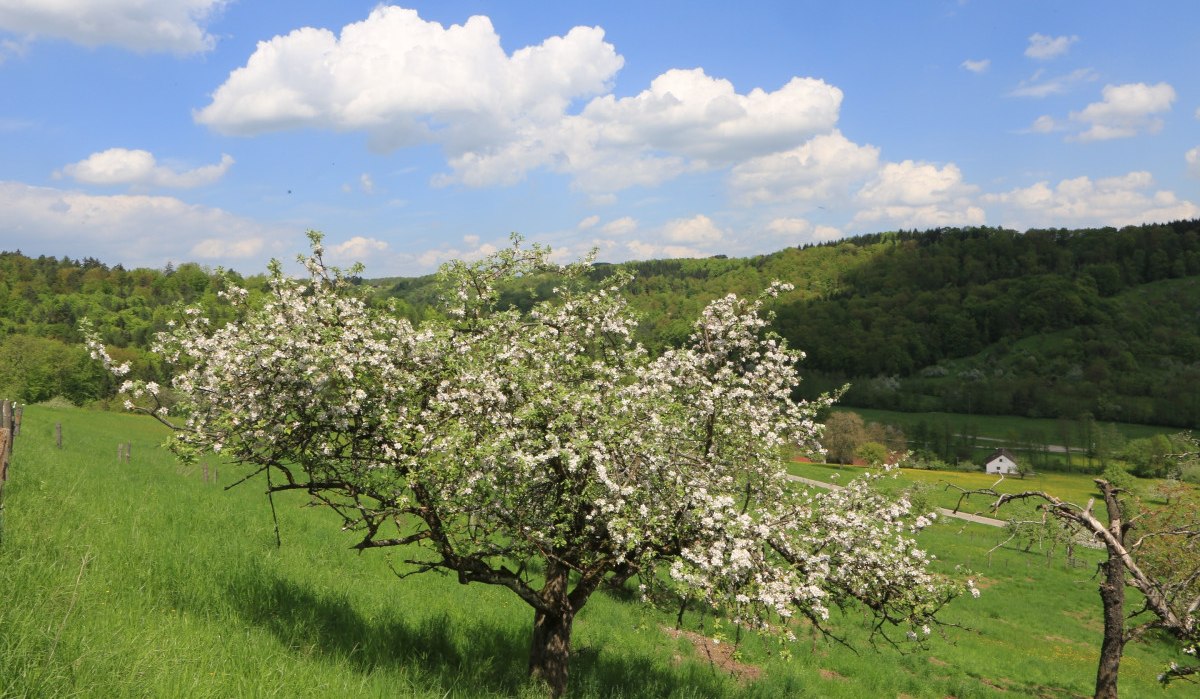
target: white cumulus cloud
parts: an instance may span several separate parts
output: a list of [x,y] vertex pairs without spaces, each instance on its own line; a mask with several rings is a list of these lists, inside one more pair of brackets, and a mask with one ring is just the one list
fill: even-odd
[[377,239],[360,236],[354,236],[343,242],[327,246],[328,250],[335,259],[359,262],[365,261],[377,253],[385,251],[389,248],[388,243]]
[[167,52],[182,55],[207,51],[215,45],[216,39],[205,30],[205,23],[226,4],[228,0],[0,0],[0,29],[26,35],[56,37],[86,46],[113,45],[140,52]]
[[986,220],[985,211],[972,200],[978,188],[964,182],[960,169],[952,163],[939,167],[933,164],[906,160],[901,162],[885,164],[871,181],[867,182],[857,193],[856,200],[860,207],[850,225],[860,227],[892,226],[902,228],[919,228],[982,225]]
[[951,163],[940,168],[933,164],[906,160],[898,163],[887,163],[872,181],[868,182],[858,193],[858,201],[867,204],[896,204],[917,206],[944,202],[951,198],[972,193],[976,188],[963,183],[962,174],[958,167]]
[[976,74],[981,74],[987,71],[991,63],[990,59],[973,60],[969,59],[964,61],[960,64],[963,69]]
[[744,204],[783,201],[822,204],[845,196],[854,185],[860,183],[877,170],[879,165],[879,149],[871,145],[861,146],[845,138],[837,129],[829,133],[820,135],[794,148],[753,158],[733,167],[729,179],[729,183],[737,199]]
[[1120,226],[1200,217],[1200,206],[1179,198],[1170,190],[1154,190],[1154,178],[1146,171],[1135,171],[1119,177],[1092,179],[1086,176],[1063,180],[1053,186],[1043,181],[1028,187],[1014,189],[1009,192],[983,195],[982,201],[1000,210],[1005,224],[1017,227],[1074,226]]
[[1028,38],[1028,44],[1024,54],[1028,57],[1040,60],[1047,60],[1064,54],[1069,50],[1070,46],[1079,40],[1079,36],[1060,36],[1056,37],[1035,33]]
[[708,217],[704,215],[697,215],[691,218],[674,220],[667,223],[663,228],[663,235],[669,240],[676,243],[714,243],[725,237],[725,233]]
[[231,155],[223,154],[219,163],[188,170],[180,171],[159,164],[152,153],[138,149],[112,148],[91,155],[82,161],[64,166],[56,176],[66,175],[82,183],[100,185],[122,185],[176,188],[192,188],[211,184],[219,180],[235,162]]
[[1131,137],[1141,132],[1157,132],[1163,125],[1162,119],[1155,115],[1168,111],[1176,97],[1175,89],[1167,83],[1161,82],[1154,85],[1139,83],[1105,86],[1102,91],[1103,100],[1089,104],[1082,111],[1070,113],[1071,119],[1090,126],[1076,137],[1080,141],[1104,140]]
[[174,197],[141,195],[96,196],[75,191],[0,181],[0,210],[4,210],[6,235],[19,242],[27,253],[39,249],[55,254],[68,249],[76,256],[92,256],[115,265],[160,267],[168,260],[198,259],[202,262],[257,270],[269,255],[278,254],[290,248],[281,242],[286,238],[297,237],[294,231],[286,231],[237,216],[220,209],[186,203]]
[[1038,116],[1028,130],[1035,133],[1050,133],[1058,128],[1057,122],[1049,115]]
[[1195,177],[1200,177],[1200,146],[1188,150],[1185,154],[1185,160],[1189,174]]
[[461,184],[476,187],[514,184],[535,168],[570,175],[574,187],[604,202],[613,192],[633,186],[654,186],[685,173],[724,166],[793,146],[835,127],[842,99],[841,90],[818,79],[795,77],[773,92],[756,87],[740,94],[729,81],[707,75],[702,69],[665,71],[638,94],[619,98],[609,92],[611,82],[624,61],[598,27],[580,27],[509,54],[501,48],[499,36],[488,18],[478,15],[450,28],[421,19],[414,10],[379,6],[363,21],[344,26],[338,35],[328,29],[302,28],[260,43],[245,65],[233,71],[213,95],[211,103],[194,114],[196,121],[224,134],[250,135],[296,127],[366,132],[374,148],[385,150],[421,144],[441,145],[450,171],[434,178],[435,185]]
[[626,216],[614,220],[607,223],[600,228],[601,232],[607,235],[625,235],[634,231],[638,228],[638,221],[632,217]]
[[598,98],[587,105],[581,116],[596,126],[598,144],[608,147],[651,148],[706,161],[726,162],[791,146],[801,137],[829,131],[836,123],[842,99],[841,90],[815,78],[793,78],[778,90],[769,93],[757,87],[744,95],[737,93],[729,81],[708,76],[702,69],[668,71],[654,79],[648,89],[635,96],[619,99],[611,95]]
[[842,236],[841,230],[835,227],[824,225],[815,225],[806,219],[791,217],[775,218],[768,222],[765,228],[771,234],[789,239],[794,243],[815,242],[833,240]]
[[722,166],[784,148],[832,128],[836,123],[843,93],[837,88],[812,78],[794,78],[773,93],[756,88],[744,95],[737,93],[729,81],[715,78],[699,70],[670,70],[653,80],[649,89],[630,97],[601,96],[590,101],[578,115],[564,115],[560,122],[520,134],[495,148],[477,148],[449,160],[460,181],[475,185],[503,183],[533,167],[542,166],[573,177],[576,188],[593,193],[611,192],[634,186],[654,186],[688,172]]
[[662,258],[695,258],[707,256],[698,248],[683,245],[659,244],[635,240],[627,243],[626,248],[634,259],[644,260]]
[[473,16],[463,24],[448,27],[421,19],[415,10],[380,5],[364,20],[344,27],[339,37],[329,30],[305,27],[260,43],[244,67],[236,69],[214,93],[211,103],[195,115],[196,120],[222,133],[246,135],[304,126],[370,132],[383,149],[418,143],[443,142],[461,152],[513,136],[522,129],[557,120],[572,99],[600,94],[624,62],[598,28],[576,27],[563,37],[551,37],[541,44],[506,54],[488,17]]

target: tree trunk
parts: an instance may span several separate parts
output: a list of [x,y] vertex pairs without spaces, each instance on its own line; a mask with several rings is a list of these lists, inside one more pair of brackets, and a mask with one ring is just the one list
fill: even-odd
[[1124,626],[1125,622],[1124,607],[1125,587],[1123,559],[1116,555],[1111,555],[1102,566],[1107,576],[1099,588],[1104,610],[1104,633],[1097,674],[1095,694],[1095,699],[1118,699],[1118,672],[1126,638]]
[[547,684],[553,697],[557,698],[564,694],[567,687],[570,657],[570,636],[575,611],[567,593],[569,569],[555,562],[550,562],[547,569],[547,581],[540,595],[550,611],[535,610],[534,624],[529,659],[529,672],[531,677]]
[[[1109,543],[1106,547],[1108,558],[1101,566],[1106,576],[1099,587],[1104,617],[1104,633],[1097,673],[1095,699],[1117,699],[1119,667],[1126,641],[1124,608],[1126,580],[1126,565],[1120,551]],[[1121,504],[1118,499],[1118,490],[1104,480],[1096,479],[1108,511],[1108,530],[1120,545],[1124,546],[1125,528]]]

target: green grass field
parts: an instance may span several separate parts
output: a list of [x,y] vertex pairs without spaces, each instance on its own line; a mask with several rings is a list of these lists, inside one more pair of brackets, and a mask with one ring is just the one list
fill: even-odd
[[[348,548],[355,541],[321,510],[305,507],[305,497],[276,498],[283,544],[279,549],[261,481],[224,491],[240,473],[232,466],[220,464],[220,484],[202,481],[200,467],[182,468],[158,445],[166,434],[149,419],[73,409],[28,406],[4,495],[3,539],[0,543],[0,697],[477,697],[540,696],[524,682],[531,612],[507,590],[471,585],[433,574],[396,580],[383,552],[355,553]],[[1084,552],[1084,567],[1068,568],[1061,558],[1003,549],[988,557],[985,552],[999,541],[1000,530],[956,522],[937,525],[922,535],[944,572],[971,566],[984,596],[955,600],[944,617],[952,625],[933,635],[926,649],[871,647],[860,611],[848,610],[835,625],[857,652],[799,630],[800,641],[786,645],[747,633],[730,657],[734,630],[694,613],[685,617],[686,636],[673,636],[674,611],[652,609],[608,592],[596,595],[575,622],[571,697],[1090,697],[1101,625],[1094,552]],[[1131,643],[1122,667],[1121,689],[1129,696],[1185,696],[1187,687],[1162,692],[1154,677],[1173,655],[1171,645]],[[132,463],[117,463],[117,442],[132,443]],[[63,424],[64,449],[54,446],[54,423]],[[726,639],[719,647],[698,640],[720,635]]]
[[[837,407],[836,411],[846,411],[858,413],[865,421],[896,425],[908,432],[920,421],[932,426],[949,425],[953,432],[962,433],[1003,440],[1030,434],[1041,434],[1050,444],[1063,444],[1064,440],[1060,435],[1064,427],[1061,420],[1046,418],[1029,418],[1016,416],[974,415],[938,412],[918,413],[847,407]],[[1148,438],[1158,434],[1170,435],[1182,431],[1178,428],[1126,423],[1112,423],[1126,439]],[[1067,421],[1068,441],[1072,447],[1081,447],[1074,421]]]

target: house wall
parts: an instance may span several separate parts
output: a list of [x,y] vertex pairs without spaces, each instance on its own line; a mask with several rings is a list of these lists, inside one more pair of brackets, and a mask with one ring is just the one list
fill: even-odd
[[1016,472],[1016,464],[1005,456],[999,456],[986,464],[986,473],[1003,473],[1007,474]]

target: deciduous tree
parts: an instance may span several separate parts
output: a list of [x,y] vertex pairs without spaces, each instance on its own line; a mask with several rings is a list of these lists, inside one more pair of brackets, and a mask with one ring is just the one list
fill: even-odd
[[[1099,590],[1105,622],[1094,696],[1098,699],[1117,699],[1119,670],[1125,644],[1156,628],[1180,639],[1183,651],[1195,656],[1200,640],[1197,612],[1200,607],[1200,510],[1194,497],[1180,499],[1165,508],[1143,510],[1136,501],[1124,499],[1124,490],[1101,478],[1095,480],[1108,514],[1104,521],[1094,514],[1094,500],[1081,507],[1040,490],[1001,494],[993,488],[964,492],[963,497],[981,493],[995,498],[993,508],[998,510],[1011,501],[1038,500],[1043,511],[1073,529],[1091,535],[1104,546],[1108,558],[1099,566],[1102,577]],[[1165,682],[1180,678],[1189,678],[1200,671],[1200,666],[1172,664],[1160,678]],[[1138,590],[1144,599],[1141,607],[1129,614],[1125,606],[1127,586]]]
[[[758,302],[726,295],[704,308],[686,345],[652,357],[631,338],[635,324],[622,292],[628,276],[609,276],[600,288],[588,283],[587,263],[555,267],[544,248],[515,245],[475,264],[449,263],[439,273],[447,294],[439,315],[418,325],[360,299],[341,271],[324,265],[319,236],[314,235],[307,280],[291,279],[274,263],[267,301],[255,305],[235,286],[223,292],[241,308],[239,319],[217,328],[195,309],[159,340],[156,350],[177,369],[172,384],[180,403],[167,414],[157,384],[128,382],[131,404],[176,427],[174,449],[184,457],[211,450],[267,476],[268,492],[302,490],[340,515],[362,549],[401,547],[404,574],[447,570],[461,582],[503,586],[529,605],[533,613],[529,670],[558,696],[566,689],[572,625],[591,595],[604,585],[624,585],[636,576],[642,584],[703,601],[743,622],[788,635],[788,619],[800,614],[822,629],[834,605],[859,604],[873,612],[878,633],[899,626],[918,637],[928,632],[937,610],[960,589],[926,572],[927,557],[909,536],[908,502],[884,499],[862,480],[836,492],[808,493],[790,485],[780,458],[786,445],[816,446],[815,412],[829,401],[794,402],[799,354],[768,331]],[[532,275],[551,279],[550,294],[519,309],[500,302],[505,281]]]

